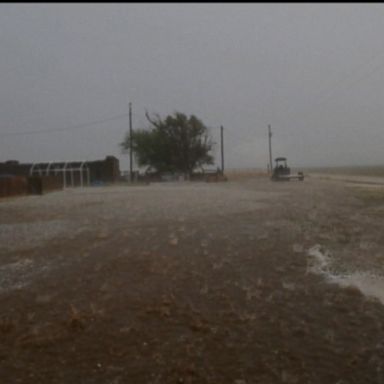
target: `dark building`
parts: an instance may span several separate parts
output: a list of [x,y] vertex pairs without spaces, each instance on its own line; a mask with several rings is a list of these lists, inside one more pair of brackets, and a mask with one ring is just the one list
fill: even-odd
[[90,172],[90,179],[91,183],[99,181],[107,183],[113,183],[119,180],[120,176],[119,160],[113,156],[108,156],[103,160],[99,160],[87,162]]
[[32,165],[27,163],[22,164],[15,160],[10,160],[0,164],[0,175],[24,176],[29,176],[29,171]]

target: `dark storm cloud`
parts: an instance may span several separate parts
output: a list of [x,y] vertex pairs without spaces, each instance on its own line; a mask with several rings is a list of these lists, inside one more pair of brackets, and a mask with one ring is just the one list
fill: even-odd
[[384,6],[376,4],[1,4],[0,12],[0,161],[11,159],[30,161],[58,159],[97,159],[112,153],[122,159],[122,168],[128,168],[128,161],[120,152],[118,145],[128,128],[128,118],[122,118],[106,123],[59,132],[9,135],[13,133],[66,128],[127,113],[129,101],[133,102],[135,127],[145,126],[144,109],[164,115],[177,110],[199,116],[207,125],[212,126],[215,140],[219,140],[219,124],[225,127],[226,162],[228,167],[265,167],[268,161],[267,125],[272,124],[274,155],[287,155],[293,165],[372,164],[383,162],[383,143],[384,57],[382,38],[384,31]]

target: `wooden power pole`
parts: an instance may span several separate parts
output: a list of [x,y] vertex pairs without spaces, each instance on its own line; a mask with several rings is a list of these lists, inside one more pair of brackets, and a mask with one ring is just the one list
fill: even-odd
[[272,155],[271,138],[272,136],[271,127],[272,126],[268,125],[268,129],[269,145],[269,168],[271,175],[273,170],[272,159]]
[[130,101],[129,106],[129,142],[130,142],[129,146],[130,164],[130,181],[133,182],[133,161],[132,142],[132,104]]
[[221,169],[223,175],[224,173],[224,150],[223,133],[223,126],[220,127],[221,135]]

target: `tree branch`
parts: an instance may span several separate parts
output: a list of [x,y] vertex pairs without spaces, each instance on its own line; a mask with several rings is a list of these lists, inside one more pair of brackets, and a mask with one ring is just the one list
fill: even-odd
[[[145,110],[145,115],[148,121],[157,128],[161,128],[161,125],[157,122],[151,119],[147,110]],[[157,116],[157,117],[160,121],[159,116]]]

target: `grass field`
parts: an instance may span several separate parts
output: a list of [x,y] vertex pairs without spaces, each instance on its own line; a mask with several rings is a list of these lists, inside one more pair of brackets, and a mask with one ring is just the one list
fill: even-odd
[[350,175],[371,176],[384,177],[384,165],[378,165],[376,166],[354,166],[332,167],[316,167],[306,168],[303,170],[307,173],[318,173],[341,174]]
[[[313,167],[291,168],[292,173],[295,173],[299,170],[303,170],[305,174],[318,173],[335,175],[340,174],[344,175],[365,176],[380,177],[384,177],[384,165],[379,165],[375,166],[353,166],[331,167]],[[238,169],[229,169],[225,171],[225,173],[229,180],[239,180],[256,177],[267,177],[268,175],[267,170],[259,168],[240,168]]]

